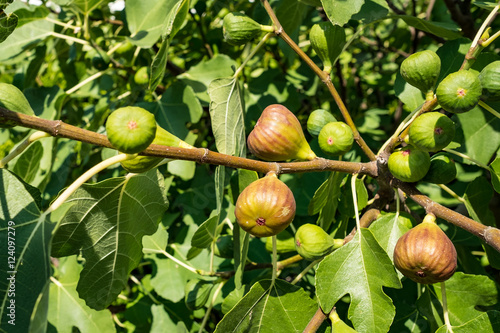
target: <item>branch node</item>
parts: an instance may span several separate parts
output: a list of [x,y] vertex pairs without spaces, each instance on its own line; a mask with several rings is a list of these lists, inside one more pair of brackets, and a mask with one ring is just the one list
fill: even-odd
[[204,152],[203,154],[200,158],[200,162],[201,164],[205,164],[206,162],[206,160],[210,152],[211,151],[207,148],[203,148]]
[[62,125],[62,121],[61,120],[57,120],[54,125],[53,132],[53,136],[57,137],[59,134],[60,129]]

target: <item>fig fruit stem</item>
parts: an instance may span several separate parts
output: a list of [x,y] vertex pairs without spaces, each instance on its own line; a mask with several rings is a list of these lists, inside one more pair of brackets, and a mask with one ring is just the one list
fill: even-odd
[[360,222],[359,212],[358,208],[357,199],[356,182],[358,174],[353,174],[351,178],[351,185],[353,200],[354,209],[355,213],[356,223],[357,228],[359,231],[361,227]]
[[274,28],[272,31],[266,34],[252,50],[248,56],[247,56],[243,62],[235,72],[233,76],[233,78],[237,79],[246,65],[252,58],[261,48],[267,41],[270,37],[274,35]]
[[42,131],[37,131],[33,133],[21,143],[11,151],[10,151],[8,155],[3,158],[0,162],[0,168],[2,168],[6,166],[10,161],[19,155],[23,152],[34,142],[38,140],[43,138],[50,137],[50,135],[49,134]]
[[73,87],[69,89],[65,92],[68,95],[70,95],[75,92],[82,87],[87,84],[91,82],[104,75],[107,70],[103,70],[103,71],[98,72],[90,76]]
[[500,118],[500,113],[495,110],[483,101],[481,99],[478,103],[479,105],[492,114],[498,118]]
[[297,275],[291,283],[293,285],[294,285],[302,279],[307,273],[310,269],[311,269],[323,259],[321,258],[322,259],[318,259],[312,262],[302,271]]
[[372,150],[368,146],[361,136],[351,117],[349,112],[331,80],[330,74],[324,71],[316,65],[304,51],[287,35],[267,0],[262,0],[262,3],[271,19],[275,28],[275,34],[283,39],[313,71],[327,87],[330,93],[334,99],[345,121],[349,126],[353,132],[355,140],[366,155],[371,161],[375,161],[376,157]]
[[456,155],[462,158],[470,161],[478,166],[487,170],[491,172],[491,169],[486,165],[462,153],[448,148],[444,148],[443,151]]
[[272,249],[273,247],[272,256],[272,276],[271,289],[273,285],[274,287],[275,279],[276,281],[278,267],[277,262],[277,239],[276,235],[273,235],[272,238]]
[[440,285],[441,287],[442,297],[443,315],[445,324],[448,332],[453,332],[452,326],[450,322],[447,303],[447,298],[446,291],[445,282],[441,282]]

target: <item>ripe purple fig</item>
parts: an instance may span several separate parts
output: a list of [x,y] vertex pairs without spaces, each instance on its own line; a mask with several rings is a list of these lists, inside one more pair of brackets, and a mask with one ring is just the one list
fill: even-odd
[[457,264],[457,253],[455,247],[451,241],[435,222],[435,217],[431,215],[427,215],[423,222],[410,230],[399,239],[394,250],[394,264],[399,271],[404,275],[414,281],[423,284],[429,284],[446,281],[454,274]]
[[235,206],[235,215],[238,223],[242,229],[251,234],[258,237],[269,237],[277,234],[286,228],[292,221],[295,215],[296,205],[294,197],[292,192],[287,185],[278,179],[275,173],[268,173],[266,176],[250,184],[240,193]]
[[292,159],[309,160],[316,158],[315,154],[311,149],[305,138],[301,125],[295,115],[284,106],[278,104],[274,104],[265,108],[257,122],[254,128],[248,136],[247,143],[250,150],[256,157],[268,161],[280,161]]

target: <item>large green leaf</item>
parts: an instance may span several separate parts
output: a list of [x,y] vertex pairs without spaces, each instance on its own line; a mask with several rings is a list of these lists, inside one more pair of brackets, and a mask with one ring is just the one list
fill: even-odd
[[38,141],[36,141],[27,148],[19,157],[11,169],[14,173],[20,177],[27,183],[31,183],[35,178],[36,174],[40,167],[40,162],[43,156],[44,150],[42,144]]
[[212,129],[215,137],[217,149],[220,153],[244,157],[246,154],[246,142],[244,120],[244,103],[237,78],[221,78],[211,82],[208,89],[208,93],[211,99],[210,108],[210,113],[212,122]]
[[238,332],[302,332],[311,318],[315,313],[317,309],[317,304],[308,295],[304,290],[298,287],[281,280],[276,280],[272,287],[270,280],[261,280],[253,285],[245,297],[230,311],[226,315],[218,324],[215,332],[223,333]]
[[341,191],[341,184],[345,176],[344,174],[337,172],[332,172],[329,177],[316,191],[312,199],[309,203],[308,210],[308,215],[314,215],[320,212],[317,223],[325,230],[329,230],[330,225],[333,223],[339,202]]
[[[484,313],[479,309],[494,305],[498,303],[499,297],[495,282],[486,276],[466,274],[461,272],[456,272],[450,279],[445,282],[449,317],[452,325],[462,325]],[[441,284],[433,284],[437,298],[442,301]]]
[[469,183],[463,197],[465,201],[465,205],[472,219],[473,219],[485,225],[495,226],[495,218],[489,207],[489,203],[493,196],[493,190],[489,182],[484,177],[480,177]]
[[42,19],[48,16],[50,12],[46,7],[40,6],[36,6],[36,7],[28,9],[26,8],[22,8],[18,9],[14,12],[18,17],[18,27],[36,20]]
[[328,17],[332,23],[342,26],[348,22],[354,14],[358,13],[365,2],[365,0],[352,0],[348,1],[342,0],[322,0],[323,7]]
[[351,298],[351,304],[349,308],[349,318],[358,332],[387,332],[395,315],[395,309],[390,298],[383,292],[382,287],[401,288],[401,284],[390,259],[384,250],[378,243],[370,230],[362,228],[353,240],[323,259],[316,273],[316,284],[317,296],[323,311],[328,313],[344,295],[349,294]]
[[[18,178],[5,169],[0,169],[0,194],[2,204],[0,210],[0,261],[3,266],[0,270],[0,332],[29,332],[31,315],[37,303],[40,308],[46,307],[48,299],[44,298],[39,302],[38,298],[48,284],[51,273],[49,250],[49,246],[53,225],[40,212],[35,200],[25,184],[21,182]],[[47,319],[39,318],[43,322]]]
[[[452,327],[453,333],[469,333],[473,332],[490,333],[497,333],[500,326],[500,311],[489,311],[461,325]],[[449,331],[446,326],[441,326],[435,333],[448,333]]]
[[489,165],[491,170],[491,176],[492,184],[494,188],[497,193],[500,193],[500,157],[498,157]]
[[98,311],[94,310],[88,307],[78,294],[76,288],[82,266],[78,264],[76,256],[61,258],[58,263],[58,278],[51,278],[48,318],[48,321],[62,333],[66,332],[69,333],[73,332],[73,327],[77,327],[80,332],[116,332],[110,310]]
[[[16,56],[17,55],[31,47],[35,46],[42,42],[51,35],[54,29],[54,23],[44,20],[37,20],[18,28],[14,30],[5,40],[1,45],[2,49],[0,56],[0,62]],[[11,24],[14,22],[6,22]]]
[[87,15],[93,10],[97,8],[102,4],[105,2],[109,2],[111,0],[72,0],[71,5],[75,7],[81,12],[86,15]]
[[18,24],[18,17],[17,15],[12,13],[6,14],[3,10],[0,14],[0,43],[1,43],[6,40],[8,36],[10,36]]
[[500,147],[500,119],[494,116],[478,107],[476,107],[470,111],[456,115],[459,121],[461,132],[463,132],[463,141],[462,146],[457,150],[482,163],[487,164]]
[[383,214],[372,223],[369,228],[377,240],[381,247],[385,250],[389,257],[393,260],[393,256],[394,248],[398,240],[401,236],[412,228],[412,218],[406,214],[397,216],[397,219],[395,213],[389,213],[387,214]]
[[217,227],[218,223],[218,216],[213,216],[208,219],[202,223],[193,236],[191,240],[191,245],[195,247],[201,248],[205,248],[209,247],[211,243],[215,240]]
[[456,27],[448,25],[443,24],[440,22],[432,22],[428,20],[423,19],[412,16],[400,15],[396,16],[393,16],[402,19],[405,23],[418,29],[446,39],[457,39],[462,37],[461,34],[456,31]]
[[178,10],[184,0],[127,0],[125,9],[128,25],[131,35],[130,39],[132,43],[142,48],[150,48],[157,42],[160,36],[164,36],[164,41],[171,30]]
[[85,185],[78,189],[67,201],[66,205],[71,205],[54,237],[52,251],[53,256],[60,257],[81,253],[86,260],[86,265],[81,273],[77,288],[79,294],[90,307],[99,310],[108,306],[126,286],[129,274],[138,264],[142,257],[142,236],[154,233],[157,229],[158,222],[168,206],[163,187],[163,177],[154,169],[146,173],[129,176],[109,179],[96,184]]

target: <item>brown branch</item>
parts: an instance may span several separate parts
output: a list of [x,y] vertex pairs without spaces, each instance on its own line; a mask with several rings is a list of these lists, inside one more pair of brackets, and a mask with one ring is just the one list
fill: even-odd
[[315,333],[320,327],[327,318],[327,317],[320,307],[318,309],[315,314],[311,319],[310,321],[304,330],[303,333]]
[[[151,145],[140,154],[142,155],[184,160],[194,161],[202,164],[207,163],[215,165],[224,165],[229,167],[246,169],[264,173],[271,171],[278,173],[293,173],[331,171],[336,171],[354,174],[355,173],[377,177],[377,167],[375,162],[364,163],[348,162],[318,158],[311,161],[303,162],[278,163],[274,162],[266,162],[222,154],[201,148],[185,148],[157,145]],[[0,123],[10,123],[46,132],[55,137],[67,138],[109,148],[113,148],[111,144],[105,135],[79,128],[65,123],[60,120],[48,120],[33,116],[26,115],[14,112],[0,107]]]
[[332,82],[329,74],[318,67],[302,49],[287,35],[267,0],[262,0],[262,3],[271,19],[275,28],[275,34],[283,39],[314,72],[328,88],[336,103],[345,121],[349,126],[353,132],[355,140],[366,155],[371,161],[375,161],[376,157],[372,150],[368,146],[361,136],[350,115],[343,101]]

